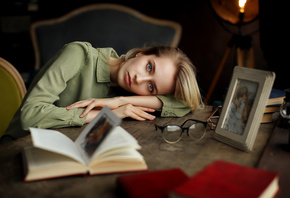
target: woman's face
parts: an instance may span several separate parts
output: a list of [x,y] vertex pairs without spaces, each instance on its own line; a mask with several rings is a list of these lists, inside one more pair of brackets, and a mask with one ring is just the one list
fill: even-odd
[[172,59],[164,56],[158,57],[154,55],[148,55],[138,54],[137,56],[126,61],[121,67],[118,73],[118,85],[127,91],[135,93],[139,95],[160,95],[171,94],[174,92],[175,84],[175,77],[177,72],[177,68],[174,64]]

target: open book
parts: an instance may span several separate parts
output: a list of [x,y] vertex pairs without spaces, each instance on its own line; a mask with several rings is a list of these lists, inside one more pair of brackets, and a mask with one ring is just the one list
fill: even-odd
[[30,128],[33,143],[33,147],[26,147],[23,152],[26,175],[24,179],[25,181],[29,181],[81,174],[104,174],[120,172],[140,171],[148,169],[142,155],[136,150],[141,148],[135,138],[119,126],[120,119],[111,112],[109,108],[104,107],[95,119],[84,129],[75,142],[63,134],[57,131],[45,129]]

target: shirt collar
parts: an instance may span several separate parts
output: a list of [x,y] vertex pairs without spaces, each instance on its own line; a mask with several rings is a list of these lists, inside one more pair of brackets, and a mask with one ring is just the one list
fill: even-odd
[[98,51],[98,55],[96,69],[97,82],[103,83],[110,82],[110,68],[108,62],[108,58],[112,57],[117,58],[119,58],[118,54],[116,52],[113,48],[98,48],[97,51]]

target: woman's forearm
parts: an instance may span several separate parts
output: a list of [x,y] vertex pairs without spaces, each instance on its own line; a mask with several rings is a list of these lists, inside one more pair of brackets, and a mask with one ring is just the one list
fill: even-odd
[[119,96],[120,105],[131,104],[137,106],[141,106],[151,108],[157,110],[161,109],[163,105],[162,101],[160,100],[155,96],[121,96],[120,98]]
[[[124,96],[117,96],[119,97],[109,98],[100,98],[102,99],[95,98],[91,98],[81,101],[79,101],[66,107],[67,111],[68,110],[76,108],[85,108],[85,111],[80,115],[80,119],[84,117],[90,112],[94,109],[97,108],[107,106],[111,109],[113,110],[124,107],[125,106],[131,105],[137,108],[140,110],[149,112],[154,112],[151,110],[157,110],[162,109],[164,103],[155,96],[128,96],[122,97]],[[126,114],[121,116],[121,117],[125,116],[130,117],[132,116]],[[129,111],[133,110],[130,106]],[[125,108],[124,111],[125,111],[129,110]],[[147,117],[142,116],[147,119]],[[144,107],[142,108],[140,109],[140,107]]]

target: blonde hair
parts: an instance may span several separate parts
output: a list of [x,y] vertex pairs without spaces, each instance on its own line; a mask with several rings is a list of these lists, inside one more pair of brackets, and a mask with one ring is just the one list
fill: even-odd
[[191,107],[192,112],[196,110],[204,107],[196,78],[196,71],[195,67],[187,56],[178,48],[170,46],[149,46],[142,48],[134,48],[129,51],[119,59],[119,65],[130,59],[136,57],[137,53],[141,53],[144,55],[155,55],[158,57],[164,56],[171,57],[178,69],[176,76],[175,89],[173,96],[177,99],[185,101],[186,106]]

